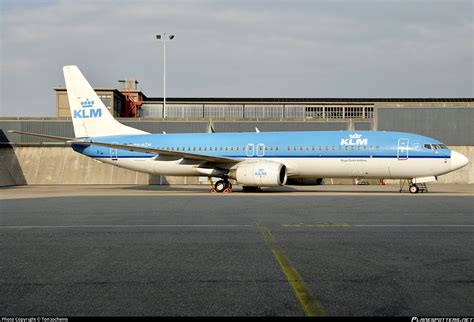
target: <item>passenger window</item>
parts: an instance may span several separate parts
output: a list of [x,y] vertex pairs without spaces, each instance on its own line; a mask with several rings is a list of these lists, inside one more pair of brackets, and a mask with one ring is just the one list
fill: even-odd
[[312,146],[312,150],[314,151],[315,150],[315,146]]
[[278,151],[278,147],[279,146],[275,147],[275,150]]
[[237,151],[239,151],[239,147],[237,145],[236,150]]
[[199,147],[199,151],[201,151],[201,149],[203,148]]
[[301,146],[299,148],[301,152],[303,149],[303,147]]

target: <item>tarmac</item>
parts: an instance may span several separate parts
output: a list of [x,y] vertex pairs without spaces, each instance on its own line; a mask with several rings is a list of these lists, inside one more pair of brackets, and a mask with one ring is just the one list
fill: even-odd
[[336,186],[267,188],[260,193],[242,193],[238,186],[232,194],[209,194],[205,186],[122,186],[17,186],[0,189],[0,315],[7,316],[371,316],[463,317],[473,316],[474,280],[474,191],[470,185],[429,185],[429,193],[398,193],[398,186]]

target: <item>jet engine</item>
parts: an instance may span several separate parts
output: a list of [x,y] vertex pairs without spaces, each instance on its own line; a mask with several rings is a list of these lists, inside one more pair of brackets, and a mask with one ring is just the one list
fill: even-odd
[[245,162],[240,164],[229,172],[229,177],[233,178],[239,183],[245,186],[255,186],[259,187],[280,186],[285,184],[287,179],[287,169],[285,165],[280,163],[265,161],[256,161],[254,162]]

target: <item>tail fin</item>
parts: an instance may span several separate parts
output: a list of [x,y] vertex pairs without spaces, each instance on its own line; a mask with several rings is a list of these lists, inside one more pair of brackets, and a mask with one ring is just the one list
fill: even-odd
[[77,138],[84,137],[109,136],[114,135],[137,134],[146,134],[146,132],[130,127],[124,125],[118,122],[108,110],[80,71],[77,66],[72,65],[70,66],[64,66],[63,69],[66,85],[73,124],[75,135]]

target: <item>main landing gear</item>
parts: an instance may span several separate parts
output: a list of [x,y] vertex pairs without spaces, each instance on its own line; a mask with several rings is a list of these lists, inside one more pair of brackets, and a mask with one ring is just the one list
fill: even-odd
[[227,179],[226,178],[216,182],[211,188],[209,192],[214,193],[214,192],[221,193],[231,193],[232,191],[232,186],[231,182]]

